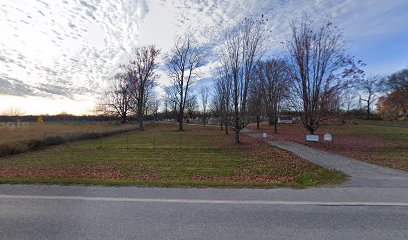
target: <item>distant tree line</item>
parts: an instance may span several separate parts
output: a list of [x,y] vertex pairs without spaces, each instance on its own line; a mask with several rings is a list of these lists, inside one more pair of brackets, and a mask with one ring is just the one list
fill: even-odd
[[[41,117],[45,123],[54,122],[79,122],[77,123],[84,122],[100,122],[113,121],[111,122],[117,121],[117,117],[115,116],[103,115],[90,115],[78,116],[69,114],[65,115],[58,114],[56,115],[41,115]],[[22,116],[0,116],[0,122],[38,122],[40,116],[36,115],[26,115]]]

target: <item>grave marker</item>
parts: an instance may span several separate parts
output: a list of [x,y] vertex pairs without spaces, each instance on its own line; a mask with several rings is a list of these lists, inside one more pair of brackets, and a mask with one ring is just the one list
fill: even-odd
[[332,135],[328,133],[324,134],[324,141],[328,141],[328,142],[332,141]]
[[319,140],[319,136],[317,135],[313,135],[310,134],[306,135],[306,141],[318,142]]

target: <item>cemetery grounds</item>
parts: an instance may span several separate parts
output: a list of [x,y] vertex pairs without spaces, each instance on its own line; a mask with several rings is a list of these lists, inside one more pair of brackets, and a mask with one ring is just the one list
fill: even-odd
[[[109,136],[105,135],[94,135],[92,139],[69,141],[53,146],[46,146],[34,151],[4,156],[0,158],[0,183],[73,184],[120,185],[174,187],[243,187],[266,188],[285,186],[299,188],[320,185],[341,183],[348,177],[337,171],[326,169],[304,160],[290,153],[271,146],[260,140],[241,135],[242,144],[238,145],[233,144],[233,134],[226,135],[216,127],[205,127],[187,124],[183,132],[176,131],[178,125],[170,123],[155,123],[147,126],[145,131],[134,130]],[[70,134],[59,133],[64,137]]]

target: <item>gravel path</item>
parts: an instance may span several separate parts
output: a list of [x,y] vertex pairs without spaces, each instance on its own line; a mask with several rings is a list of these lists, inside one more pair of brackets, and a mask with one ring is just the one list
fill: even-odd
[[[340,171],[350,176],[352,178],[343,186],[352,187],[365,187],[388,188],[408,188],[408,172],[393,169],[361,161],[351,158],[315,149],[298,143],[286,141],[269,141],[266,143],[291,152],[304,159],[326,168]],[[243,133],[255,138],[261,138],[260,134],[252,132],[246,129]]]

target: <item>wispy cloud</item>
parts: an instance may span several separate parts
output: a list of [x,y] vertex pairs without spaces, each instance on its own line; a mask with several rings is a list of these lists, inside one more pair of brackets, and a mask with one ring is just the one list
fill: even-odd
[[[28,89],[37,89],[41,91],[25,91],[20,94],[27,94],[40,95],[45,92],[61,96],[74,98],[76,94],[84,94],[84,90],[91,94],[98,90],[101,83],[111,76],[116,67],[133,47],[137,45],[138,34],[138,25],[148,10],[146,4],[141,1],[135,4],[131,1],[42,1],[1,1],[0,24],[2,35],[0,42],[1,58],[0,73],[3,78],[18,79]],[[1,94],[6,94],[6,85],[3,85]],[[83,91],[74,92],[79,89]]]
[[[285,40],[289,32],[289,21],[307,11],[318,22],[330,17],[339,27],[344,29],[346,39],[351,43],[354,54],[361,54],[364,61],[375,64],[377,60],[365,53],[381,44],[384,49],[388,47],[382,41],[386,35],[408,36],[406,24],[408,20],[408,2],[404,0],[385,1],[377,0],[362,1],[348,0],[323,1],[319,0],[308,1],[296,0],[240,0],[236,1],[222,0],[194,0],[190,1],[178,0],[161,1],[129,0],[64,0],[60,1],[44,0],[2,0],[0,4],[0,95],[59,97],[74,99],[78,96],[92,98],[116,71],[118,64],[126,62],[132,49],[141,44],[154,43],[165,51],[170,48],[175,35],[188,31],[195,33],[199,39],[212,47],[217,43],[211,42],[216,34],[225,27],[232,26],[238,21],[248,16],[259,17],[263,14],[268,20],[268,24],[273,40],[271,50],[279,47],[279,43]],[[203,78],[208,79],[213,62],[209,62],[203,69]]]

